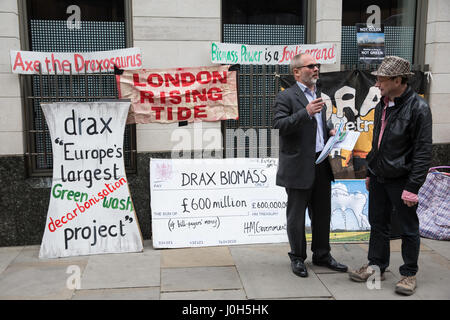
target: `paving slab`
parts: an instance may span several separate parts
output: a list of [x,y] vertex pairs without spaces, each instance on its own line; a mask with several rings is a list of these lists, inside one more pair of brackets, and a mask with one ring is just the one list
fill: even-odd
[[331,297],[330,293],[322,283],[314,272],[310,269],[309,277],[305,278],[298,277],[292,273],[290,262],[287,253],[289,250],[289,246],[285,244],[274,245],[256,245],[229,247],[243,284],[248,299],[298,298],[313,297]]
[[[444,257],[434,252],[421,252],[419,255],[419,270],[417,274],[417,289],[415,295],[423,299],[437,299],[435,300],[443,299],[450,300],[450,261]],[[401,276],[399,272],[399,267],[404,263],[400,253],[392,253],[390,263],[391,264],[390,269],[392,272],[399,280]]]
[[246,296],[243,289],[236,290],[216,290],[198,291],[176,292],[161,292],[161,300],[246,300]]
[[144,287],[156,287],[160,286],[160,252],[156,250],[146,249],[144,247],[144,252],[138,253],[107,254],[103,255],[93,255],[89,257],[89,260],[81,280],[81,289],[104,289],[121,288]]
[[395,293],[395,285],[399,279],[390,272],[385,272],[386,280],[379,282],[379,288],[372,282],[372,286],[368,287],[366,283],[361,283],[353,281],[349,278],[348,274],[318,274],[318,276],[322,282],[332,294],[336,300],[416,300],[421,298],[416,295],[410,296],[402,296]]
[[242,285],[235,267],[196,267],[192,268],[171,268],[161,269],[161,292],[178,291],[210,290],[215,289],[241,289]]
[[432,250],[446,258],[448,260],[450,260],[450,241],[438,240],[429,239],[425,238],[421,238],[421,243],[432,249]]
[[32,299],[70,299],[72,295],[73,290],[67,288],[67,280],[72,274],[67,272],[69,266],[76,264],[80,266],[80,272],[83,267],[84,261],[73,261],[65,263],[59,262],[58,264],[41,262],[28,264],[24,263],[11,263],[8,267],[0,276],[0,299],[21,299],[25,300]]
[[160,300],[160,287],[146,287],[144,288],[133,288],[111,289],[85,290],[76,290],[73,295],[72,300]]
[[[330,244],[331,250],[331,254],[337,262],[347,265],[349,269],[359,269],[363,264],[367,263],[367,252],[357,244]],[[342,273],[325,267],[317,266],[311,263],[311,259],[307,259],[306,265],[317,274],[326,273]],[[312,258],[312,252],[307,255]],[[308,251],[310,251],[310,247],[308,245]]]
[[181,268],[186,267],[229,266],[234,266],[234,262],[232,258],[228,247],[205,247],[201,248],[168,249],[161,250],[161,268]]
[[22,251],[23,247],[4,247],[0,248],[0,275],[8,266],[19,254]]

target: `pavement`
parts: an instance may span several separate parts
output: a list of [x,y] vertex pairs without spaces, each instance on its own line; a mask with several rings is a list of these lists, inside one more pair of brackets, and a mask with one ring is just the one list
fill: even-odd
[[[315,299],[326,300],[424,300],[434,299],[450,300],[450,242],[422,238],[417,278],[418,288],[413,296],[401,296],[394,292],[395,283],[401,278],[397,268],[402,264],[401,251],[401,240],[391,240],[391,263],[384,282],[368,284],[350,281],[348,274],[336,272],[323,267],[314,266],[311,262],[311,253],[309,244],[306,263],[309,273],[309,278],[296,277],[291,271],[288,255],[289,247],[287,243],[172,249],[154,249],[150,240],[144,241],[144,251],[140,253],[107,254],[43,260],[38,258],[39,246],[0,247],[0,300],[135,300],[270,300],[274,299],[307,300]],[[368,243],[363,243],[332,244],[331,254],[339,261],[356,270],[367,261]]]

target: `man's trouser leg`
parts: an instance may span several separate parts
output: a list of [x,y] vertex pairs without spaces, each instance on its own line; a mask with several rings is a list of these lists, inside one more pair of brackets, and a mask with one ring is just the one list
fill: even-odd
[[328,166],[328,160],[326,160],[315,167],[315,179],[310,200],[308,204],[308,209],[311,220],[312,238],[311,249],[313,253],[313,261],[321,262],[322,261],[327,260],[330,254],[330,247],[329,243],[330,231],[331,209],[331,183],[328,170],[330,170]]
[[305,220],[305,213],[308,195],[311,191],[307,190],[285,188],[288,196],[288,203],[286,211],[287,223],[287,233],[291,251],[289,254],[291,260],[299,259],[304,262],[307,256],[306,249]]
[[380,272],[383,273],[389,265],[390,253],[390,240],[389,235],[390,231],[389,227],[391,220],[392,205],[386,190],[384,184],[378,182],[376,176],[371,176],[369,186],[369,222],[371,227],[368,256],[369,265],[376,265],[380,268]]
[[402,276],[414,276],[418,270],[418,260],[420,248],[419,219],[416,212],[417,206],[409,207],[404,203],[401,197],[406,180],[396,182],[387,184],[386,185],[386,190],[389,196],[391,202],[396,209],[396,211],[400,229],[400,233],[402,240],[402,256],[404,263],[399,269]]

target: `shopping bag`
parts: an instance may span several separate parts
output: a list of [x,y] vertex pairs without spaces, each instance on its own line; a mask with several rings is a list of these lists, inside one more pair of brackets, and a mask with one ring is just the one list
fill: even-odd
[[419,231],[421,236],[428,238],[439,240],[450,240],[450,174],[443,170],[450,170],[450,166],[442,166],[430,168],[425,182],[419,191],[418,195],[419,199],[417,213],[419,220]]

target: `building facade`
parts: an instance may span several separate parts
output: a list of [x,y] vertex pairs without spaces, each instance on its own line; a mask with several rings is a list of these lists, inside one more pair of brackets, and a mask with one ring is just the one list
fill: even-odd
[[[210,52],[211,42],[221,42],[271,45],[269,44],[335,43],[338,52],[336,64],[323,66],[321,72],[339,71],[357,65],[356,23],[374,22],[384,24],[386,54],[403,56],[419,69],[429,71],[429,84],[426,97],[431,106],[433,118],[433,165],[450,165],[450,63],[446,56],[450,50],[450,2],[446,0],[283,0],[276,1],[198,0],[99,0],[93,1],[57,0],[2,0],[0,4],[0,170],[0,246],[39,244],[42,238],[48,206],[51,183],[51,146],[39,102],[78,99],[112,98],[116,97],[113,76],[73,79],[62,76],[30,76],[11,73],[10,50],[20,50],[60,52],[99,51],[133,47],[141,48],[144,68],[167,68],[205,66],[211,65]],[[220,138],[199,142],[194,139],[186,146],[173,134],[178,124],[140,124],[127,126],[125,137],[126,163],[130,188],[144,239],[151,238],[149,167],[149,158],[168,158],[178,150],[190,150],[194,155],[206,148],[225,155],[233,137],[224,134],[226,128],[270,127],[270,108],[277,90],[274,85],[265,84],[275,82],[274,73],[287,73],[286,69],[242,67],[240,83],[239,121],[203,122],[200,130],[208,130]],[[194,135],[198,127],[190,124],[183,128]],[[69,29],[76,21],[81,21],[81,28]]]

